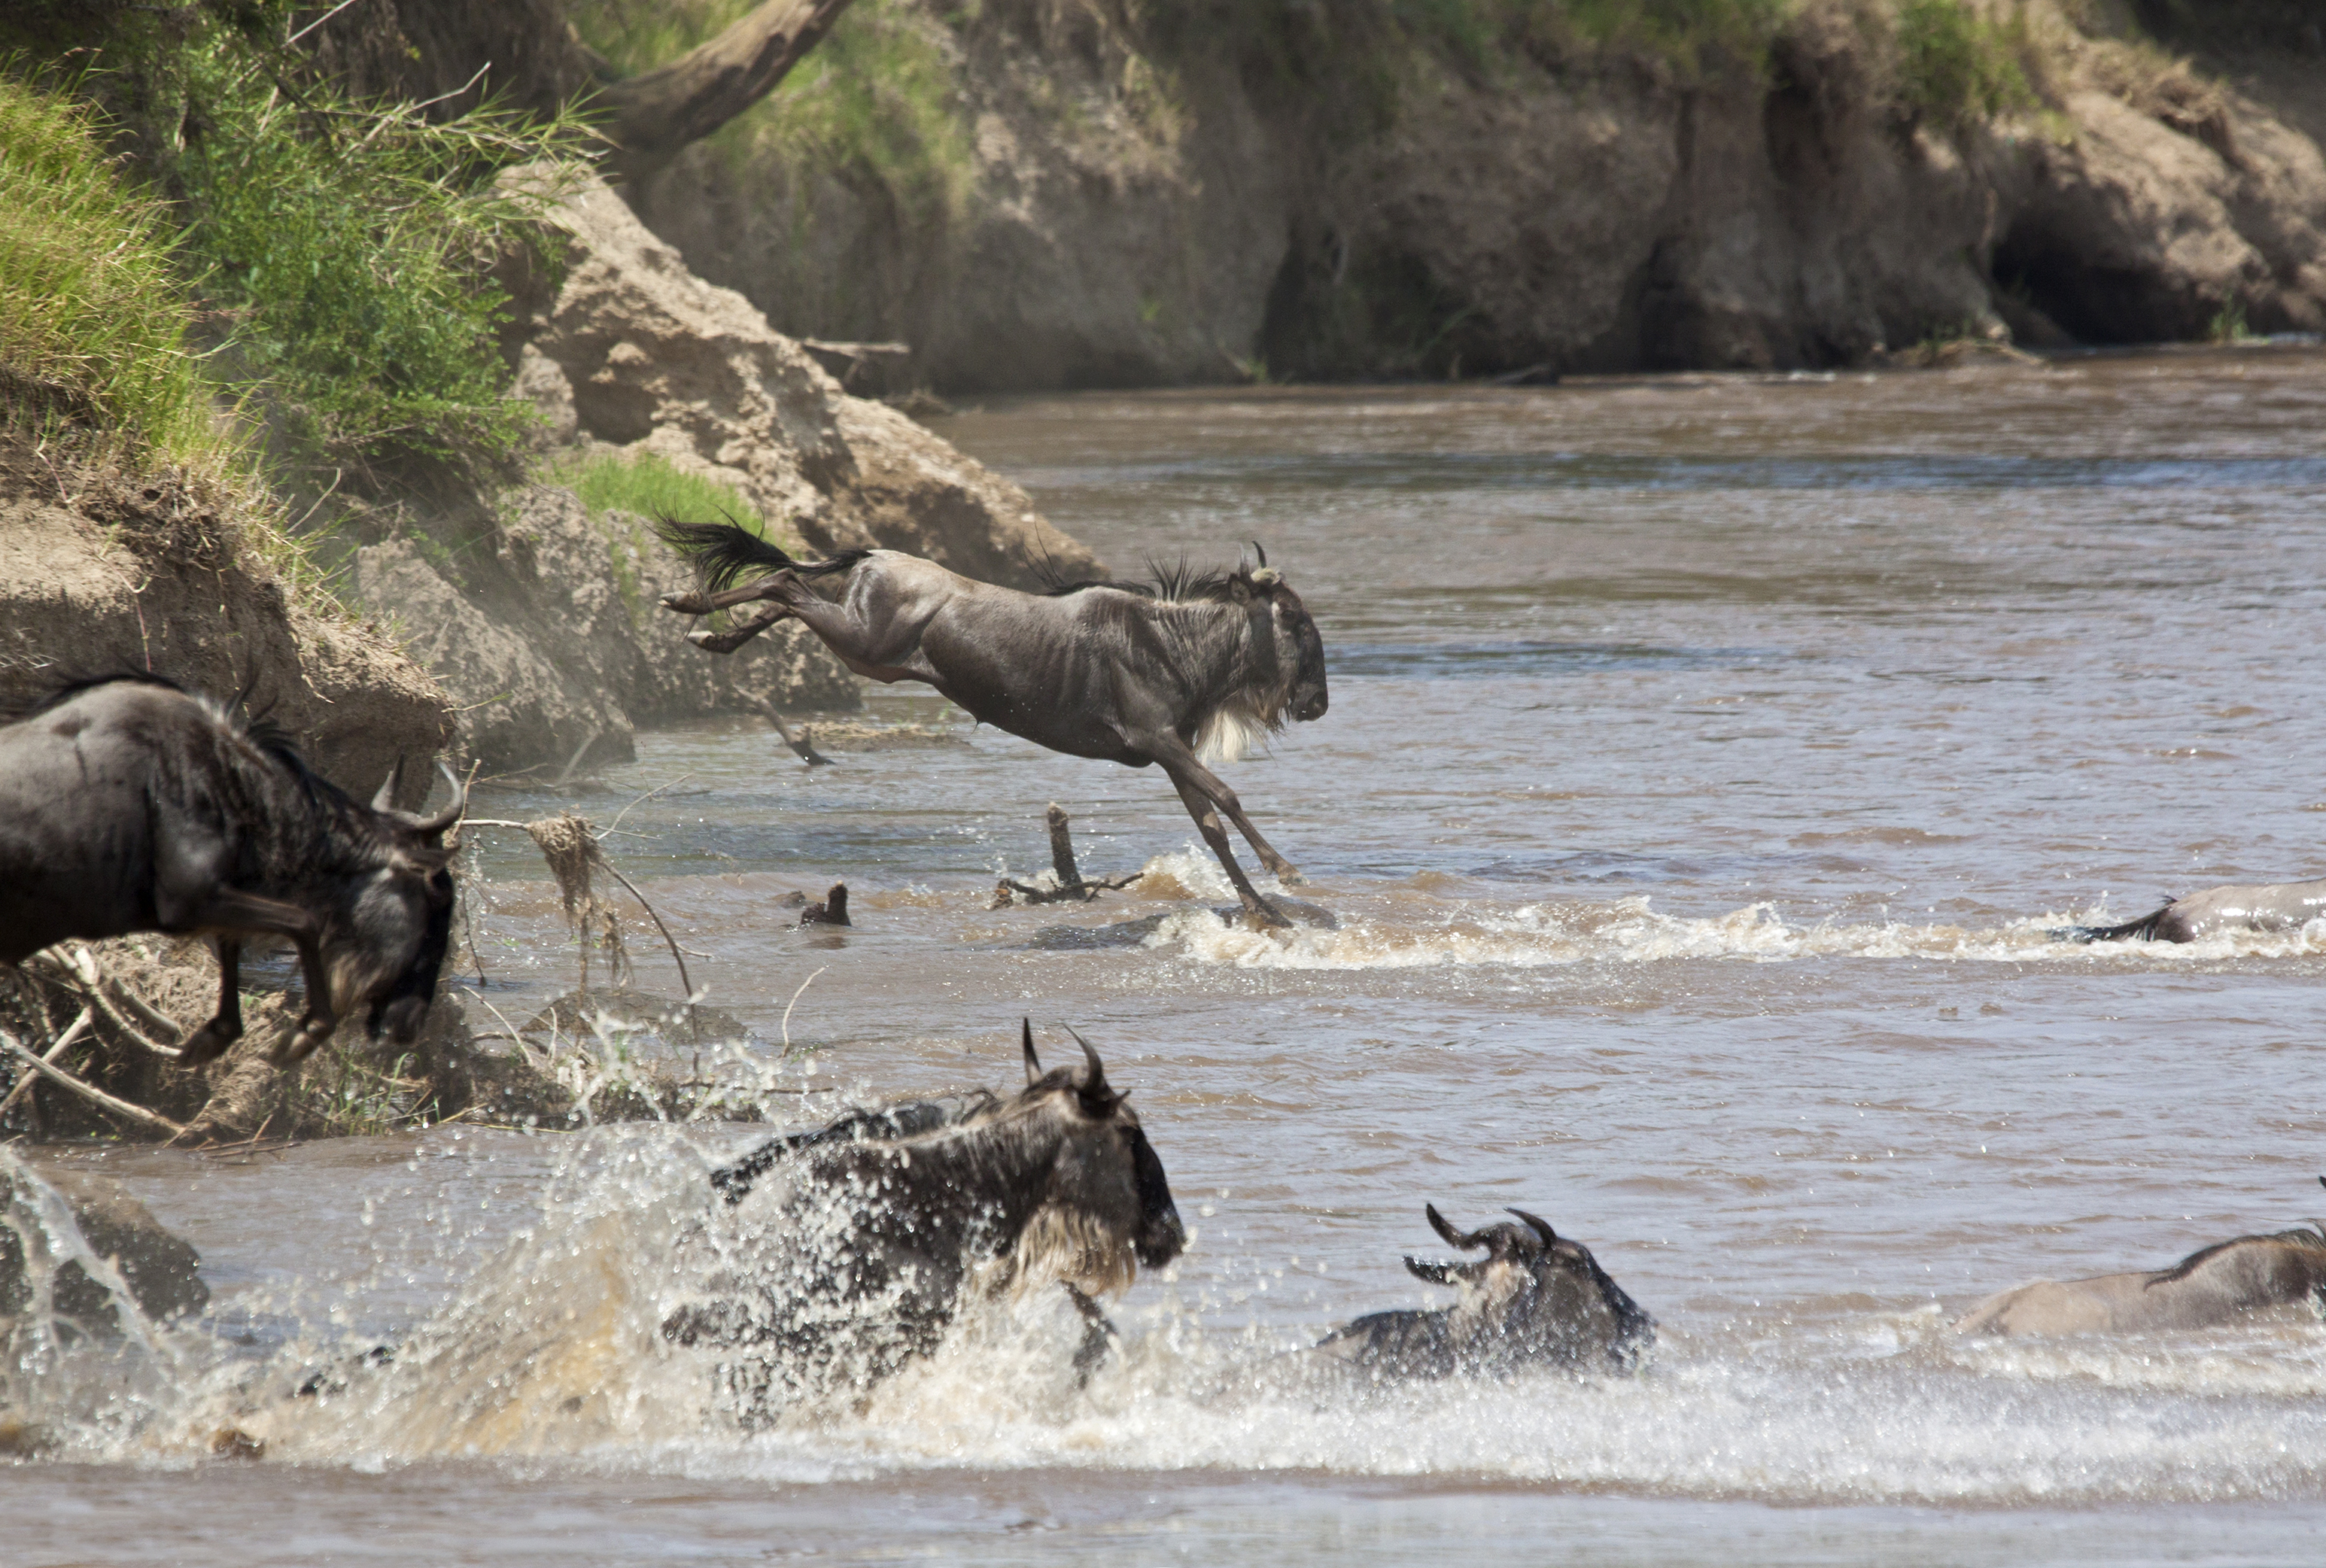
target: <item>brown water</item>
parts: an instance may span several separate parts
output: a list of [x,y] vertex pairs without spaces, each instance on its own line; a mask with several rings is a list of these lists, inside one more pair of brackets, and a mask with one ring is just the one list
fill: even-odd
[[[847,1096],[1010,1081],[1017,1016],[1078,1025],[1132,1090],[1196,1238],[1184,1262],[1115,1304],[1127,1349],[1082,1392],[1057,1378],[1054,1323],[984,1330],[851,1412],[744,1436],[705,1411],[699,1377],[651,1333],[660,1238],[700,1201],[705,1159],[751,1135],[642,1127],[536,1135],[451,1129],[238,1162],[146,1152],[103,1161],[201,1248],[218,1298],[209,1319],[109,1359],[63,1358],[30,1387],[70,1441],[63,1457],[0,1473],[0,1562],[20,1563],[868,1560],[1396,1562],[1465,1550],[1543,1563],[2314,1562],[2326,1520],[2326,1335],[2312,1314],[2205,1335],[1955,1345],[1940,1331],[1954,1311],[2021,1279],[2161,1266],[2200,1244],[2323,1213],[2325,932],[2080,948],[2045,934],[2219,882],[2326,875],[2313,645],[2326,622],[2326,353],[2277,348],[1886,376],[1686,377],[1514,392],[1430,388],[1062,396],[966,413],[947,429],[1126,571],[1145,554],[1218,561],[1257,537],[1311,605],[1332,659],[1333,710],[1226,775],[1340,928],[1261,936],[1217,920],[1227,889],[1158,776],[1052,756],[994,731],[805,771],[752,723],[654,735],[600,795],[498,795],[482,809],[516,818],[569,801],[603,822],[648,786],[608,846],[697,953],[695,978],[767,1042],[792,1041],[759,1053],[786,1116],[813,1117]],[[1285,1354],[1350,1314],[1442,1296],[1402,1272],[1400,1253],[1441,1256],[1421,1203],[1475,1225],[1517,1203],[1585,1241],[1663,1328],[1640,1378],[1357,1392],[1305,1381]],[[484,998],[512,1014],[571,981],[548,887],[517,835],[482,829]],[[1085,870],[1170,872],[1093,908],[988,910],[994,873],[1042,865],[1041,809],[1073,811]],[[417,1335],[460,1346],[459,1372],[291,1407],[279,1392],[338,1350]],[[777,895],[849,880],[857,929],[794,932]],[[270,1439],[260,1464],[197,1461],[194,1440],[229,1417]],[[934,697],[879,692],[881,717],[941,723]],[[643,984],[675,990],[667,962],[634,934]],[[1079,933],[1156,914],[1121,946]]]

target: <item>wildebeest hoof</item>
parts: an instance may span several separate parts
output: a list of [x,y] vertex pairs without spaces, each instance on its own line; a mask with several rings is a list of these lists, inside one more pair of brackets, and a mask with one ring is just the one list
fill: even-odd
[[659,602],[665,610],[679,614],[700,615],[712,613],[714,608],[707,592],[698,591],[674,591],[662,596]]
[[270,1058],[273,1065],[279,1069],[287,1069],[299,1065],[334,1032],[334,1021],[304,1022]]
[[224,1055],[240,1035],[229,1035],[211,1024],[207,1024],[199,1029],[180,1046],[179,1054],[181,1063],[187,1066],[201,1066]]
[[1306,878],[1292,866],[1285,864],[1272,869],[1280,884],[1288,887],[1307,886]]
[[1291,929],[1294,923],[1264,900],[1261,899],[1254,904],[1246,905],[1243,911],[1243,923],[1255,930]]
[[688,633],[685,639],[693,645],[707,652],[721,654],[731,654],[762,628],[758,625],[721,632],[700,629]]

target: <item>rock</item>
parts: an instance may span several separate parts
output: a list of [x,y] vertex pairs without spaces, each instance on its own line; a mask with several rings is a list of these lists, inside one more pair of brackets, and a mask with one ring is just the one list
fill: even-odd
[[1302,32],[1307,79],[1237,44],[1113,6],[894,7],[881,26],[940,70],[958,199],[918,215],[906,190],[776,137],[693,147],[630,195],[647,222],[708,278],[746,292],[783,331],[912,343],[905,382],[973,391],[1335,376],[1491,375],[1542,363],[1571,370],[1828,365],[2001,325],[2022,343],[2189,339],[2241,314],[2261,332],[2326,326],[2326,118],[2316,70],[2291,49],[2252,49],[2210,78],[2147,45],[2102,35],[2125,8],[2033,0],[2010,10],[2047,101],[2041,109],[1947,123],[1903,91],[1894,6],[1804,0],[1776,28],[1765,71],[1678,59],[1647,43],[1579,44],[1546,7],[1527,42],[1498,42],[1492,70],[1470,69],[1392,27],[1336,58],[1320,29]]
[[675,249],[652,235],[610,188],[591,181],[560,201],[555,218],[568,237],[566,280],[545,310],[532,345],[563,370],[581,428],[597,441],[622,450],[655,452],[674,465],[735,487],[773,524],[790,527],[813,550],[879,546],[909,551],[983,580],[1037,587],[1048,565],[1075,577],[1103,575],[1103,566],[1087,548],[1047,525],[1025,493],[891,407],[847,394],[795,340],[777,334],[743,296],[695,277]]
[[[117,1269],[141,1314],[156,1322],[200,1311],[209,1301],[209,1290],[199,1276],[200,1257],[194,1248],[162,1227],[146,1208],[110,1178],[61,1165],[37,1172],[13,1159],[0,1159],[0,1210],[12,1222],[0,1225],[0,1318],[23,1313],[31,1301],[32,1285],[26,1276],[24,1248],[17,1225],[41,1225],[43,1206],[30,1183],[42,1183],[62,1200],[88,1249]],[[112,1294],[69,1255],[56,1267],[52,1299],[56,1312],[99,1332],[120,1331]]]
[[455,586],[414,539],[397,539],[358,551],[354,587],[361,600],[409,631],[409,650],[438,675],[459,708],[462,748],[497,774],[535,769],[554,776],[568,767],[625,760],[634,755],[634,728],[641,723],[756,707],[763,696],[786,710],[851,710],[862,703],[856,679],[802,626],[778,627],[730,659],[710,657],[684,642],[684,623],[657,608],[661,593],[693,584],[690,569],[650,536],[643,520],[619,512],[592,521],[571,488],[533,484],[505,496],[493,560],[466,591]]
[[231,496],[202,493],[166,476],[134,480],[105,469],[51,468],[15,438],[0,441],[0,711],[34,701],[64,678],[149,670],[226,700],[247,691],[247,707],[288,728],[321,774],[367,801],[401,756],[406,763],[406,805],[416,805],[430,772],[424,763],[450,742],[453,729],[446,692],[377,631],[296,600],[251,550],[247,524]]

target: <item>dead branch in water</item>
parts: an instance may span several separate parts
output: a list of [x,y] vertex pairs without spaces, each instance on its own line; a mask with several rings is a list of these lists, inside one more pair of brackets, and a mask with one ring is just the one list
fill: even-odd
[[1047,807],[1046,819],[1049,836],[1056,886],[1047,889],[1005,877],[999,881],[992,908],[1007,907],[1013,903],[1037,905],[1065,901],[1093,902],[1102,892],[1121,890],[1139,881],[1144,873],[1134,873],[1122,877],[1086,881],[1081,874],[1073,848],[1069,816],[1055,803]]
[[5,1029],[0,1029],[0,1044],[30,1069],[97,1105],[109,1114],[167,1132],[172,1139],[185,1136],[187,1127],[103,1091],[33,1053]]
[[815,752],[805,726],[796,734],[786,725],[772,700],[762,698],[758,701],[762,711],[782,739],[808,766],[833,765],[832,760]]

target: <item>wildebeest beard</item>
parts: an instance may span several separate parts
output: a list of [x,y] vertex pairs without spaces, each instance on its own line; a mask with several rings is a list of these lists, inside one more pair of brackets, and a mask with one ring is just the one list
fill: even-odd
[[1185,1240],[1163,1167],[1123,1099],[1106,1086],[1094,1055],[1088,1074],[1050,1071],[1008,1101],[987,1094],[850,1113],[821,1131],[777,1139],[712,1178],[726,1197],[685,1249],[702,1249],[708,1299],[687,1303],[664,1318],[664,1337],[682,1345],[725,1350],[716,1374],[738,1419],[761,1426],[796,1403],[859,1396],[911,1359],[932,1353],[968,1303],[1063,1285],[1094,1324],[1104,1325],[1090,1299],[1130,1285],[1140,1265],[1161,1266],[1176,1257]]

